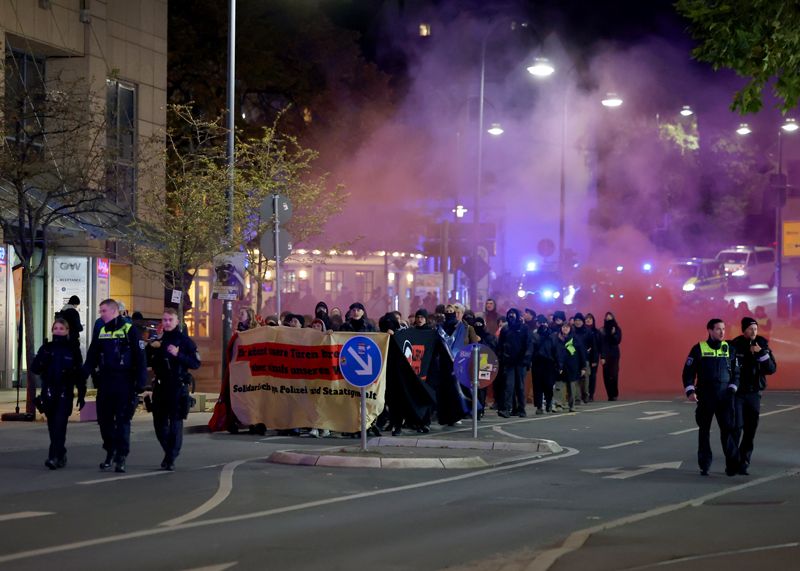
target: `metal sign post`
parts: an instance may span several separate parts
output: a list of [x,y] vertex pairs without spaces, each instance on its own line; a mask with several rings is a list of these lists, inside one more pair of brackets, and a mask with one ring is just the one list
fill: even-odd
[[360,396],[361,418],[361,449],[366,452],[367,449],[367,437],[366,414],[366,389],[362,386],[360,389]]
[[479,378],[479,364],[480,346],[477,344],[473,344],[472,349],[472,409],[473,431],[473,438],[478,439],[478,400]]
[[273,234],[275,257],[276,265],[275,269],[276,275],[275,283],[276,295],[276,312],[280,324],[281,317],[281,262],[280,239],[280,230],[279,226],[280,222],[279,211],[279,194],[274,194],[272,198],[273,204]]
[[365,387],[370,385],[379,378],[382,368],[382,356],[379,346],[371,339],[362,335],[358,335],[347,340],[342,347],[339,357],[339,366],[343,377],[350,384],[360,388],[361,410],[361,451],[367,451],[366,396]]

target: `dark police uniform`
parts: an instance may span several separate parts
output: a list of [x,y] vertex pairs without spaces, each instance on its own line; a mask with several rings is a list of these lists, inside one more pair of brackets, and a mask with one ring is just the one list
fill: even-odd
[[[766,388],[766,376],[776,373],[777,366],[774,356],[768,345],[768,340],[758,335],[753,341],[743,335],[734,339],[731,343],[735,351],[741,367],[740,381],[735,400],[736,422],[734,438],[739,445],[739,473],[746,474],[749,466],[754,445],[754,439],[759,420],[760,412],[761,391]],[[753,353],[750,348],[754,344],[758,346],[758,352]]]
[[[147,359],[154,372],[152,412],[155,432],[165,454],[161,467],[170,470],[174,469],[174,461],[179,455],[182,443],[183,421],[188,410],[189,386],[191,378],[187,370],[200,368],[200,360],[195,343],[186,335],[177,328],[171,331],[165,331],[161,339],[149,343],[147,347]],[[176,357],[172,355],[166,350],[171,344],[179,349]]]
[[712,453],[710,443],[710,429],[712,420],[716,415],[722,446],[726,460],[726,474],[731,475],[738,473],[738,449],[735,437],[735,413],[734,406],[735,394],[739,381],[739,367],[735,350],[726,342],[709,339],[693,346],[685,364],[682,377],[687,396],[696,393],[697,397],[697,405],[695,415],[699,429],[698,442],[698,463],[702,474],[706,475],[712,462]]
[[46,342],[39,349],[30,370],[42,378],[42,387],[40,395],[44,406],[44,414],[46,415],[50,440],[48,459],[45,463],[48,468],[55,469],[66,465],[66,453],[65,442],[68,419],[72,411],[74,390],[77,385],[79,406],[83,405],[86,392],[86,383],[81,373],[82,357],[79,347],[67,336],[54,336],[52,341]]
[[97,416],[104,448],[107,453],[106,459],[99,467],[104,470],[109,468],[113,457],[117,472],[125,472],[125,460],[130,450],[130,434],[131,420],[138,401],[138,393],[142,392],[146,379],[146,361],[143,343],[140,339],[137,329],[121,315],[102,326],[90,345],[84,367],[84,378],[96,370],[97,394]]

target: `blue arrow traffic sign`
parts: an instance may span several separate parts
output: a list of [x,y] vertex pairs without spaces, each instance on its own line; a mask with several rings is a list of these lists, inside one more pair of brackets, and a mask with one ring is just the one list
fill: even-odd
[[364,387],[370,385],[379,377],[382,367],[382,356],[378,345],[372,340],[364,336],[355,336],[346,341],[342,348],[339,358],[339,365],[342,375],[349,384],[359,387]]

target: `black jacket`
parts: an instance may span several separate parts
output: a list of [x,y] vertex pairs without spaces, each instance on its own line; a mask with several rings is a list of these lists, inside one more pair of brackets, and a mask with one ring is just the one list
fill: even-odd
[[607,359],[618,359],[620,356],[620,346],[622,338],[621,327],[614,321],[609,321],[604,323],[602,331],[600,353],[600,358]]
[[80,315],[76,308],[68,304],[64,309],[57,313],[57,317],[59,316],[66,320],[69,326],[69,338],[74,341],[78,341],[81,332],[84,330],[80,320]]
[[145,345],[140,339],[137,328],[122,316],[118,316],[113,320],[100,327],[96,337],[91,342],[83,368],[83,378],[96,371],[100,384],[98,390],[110,383],[109,387],[113,386],[116,390],[129,389],[134,392],[141,392],[145,387],[147,362],[144,349]]
[[497,350],[497,354],[501,365],[506,366],[529,366],[531,361],[531,349],[529,341],[529,329],[523,324],[519,322],[517,328],[511,328],[508,324],[501,330],[498,341]]
[[[191,369],[197,369],[201,365],[196,345],[191,338],[176,328],[172,331],[165,331],[161,338],[150,342],[147,346],[147,360],[155,375],[152,388],[154,392],[154,403],[165,408],[170,408],[177,403],[182,390],[189,392],[184,386],[191,384],[192,379],[188,372]],[[167,351],[170,344],[178,348],[177,356],[172,355]]]
[[739,382],[740,370],[736,352],[732,345],[725,342],[716,341],[709,338],[706,342],[711,349],[715,351],[723,349],[722,344],[725,343],[728,347],[727,356],[703,356],[700,343],[693,345],[683,369],[682,379],[684,388],[688,394],[695,390],[700,394],[711,394],[726,389],[731,385],[738,386]]
[[586,355],[585,350],[579,339],[575,338],[571,332],[567,337],[562,340],[558,335],[554,335],[550,338],[554,359],[561,374],[561,379],[566,382],[570,382],[577,381],[581,375],[581,371],[586,367]]
[[573,333],[574,337],[579,340],[585,351],[586,359],[589,363],[597,363],[599,359],[599,348],[597,345],[597,338],[595,334],[596,329],[588,327],[585,325],[581,327],[573,327]]
[[79,347],[72,342],[68,336],[54,336],[53,340],[45,342],[38,351],[31,367],[31,371],[42,378],[42,392],[50,398],[67,398],[71,401],[75,387],[78,387],[78,397],[82,399],[86,392],[85,378],[81,375],[82,357]]
[[366,314],[359,320],[351,319],[344,323],[342,325],[339,331],[346,332],[376,332],[374,325],[367,319]]
[[[765,389],[767,385],[766,376],[774,374],[777,369],[776,361],[766,338],[759,336],[752,342],[745,335],[740,335],[730,342],[736,353],[740,367],[739,389],[736,393],[754,393]],[[750,348],[753,343],[759,347],[759,352],[753,353]]]

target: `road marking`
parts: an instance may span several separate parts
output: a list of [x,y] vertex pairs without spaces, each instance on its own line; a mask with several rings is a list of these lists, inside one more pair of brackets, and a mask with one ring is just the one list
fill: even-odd
[[631,440],[633,441],[629,441],[611,445],[603,446],[599,447],[599,449],[612,449],[626,446],[631,445],[638,444],[643,442],[643,440]]
[[567,537],[560,547],[556,547],[545,551],[539,555],[526,567],[526,571],[546,571],[563,555],[579,550],[593,534],[670,513],[688,507],[697,507],[710,500],[782,478],[795,476],[800,474],[800,468],[793,468],[782,472],[734,486],[727,487],[719,491],[681,502],[652,509],[574,532]]
[[417,489],[459,481],[510,470],[531,465],[557,460],[579,454],[579,449],[564,448],[564,453],[540,457],[521,462],[428,481],[336,497],[239,515],[193,522],[167,527],[163,526],[99,538],[95,538],[71,543],[29,550],[0,556],[0,564],[20,560],[117,542],[159,535],[179,531],[272,516],[355,500]]
[[698,427],[693,427],[695,428],[691,428],[673,432],[670,432],[669,435],[678,435],[696,431],[698,431]]
[[793,406],[788,406],[782,409],[760,414],[761,417],[787,412],[793,410],[800,409],[800,405],[795,405]]
[[[171,474],[175,472],[173,472],[162,470],[158,470],[139,474],[131,474],[123,476],[109,477],[77,482],[75,483],[79,485],[90,485],[124,480],[135,479],[146,477]],[[185,471],[196,471],[219,467],[220,466],[224,466],[224,464],[215,464],[189,469]]]
[[37,517],[45,516],[50,515],[54,515],[55,512],[46,512],[24,511],[25,512],[20,512],[5,514],[0,514],[0,522],[7,521]]
[[236,565],[239,562],[231,562],[215,565],[207,566],[196,568],[190,569],[185,570],[187,571],[224,571]]
[[652,420],[656,420],[666,418],[672,416],[678,415],[680,413],[673,411],[645,411],[642,413],[649,416],[640,417],[635,420],[645,420],[647,421]]
[[494,426],[493,425],[492,430],[500,434],[502,434],[513,438],[527,440],[527,438],[513,434],[504,430],[499,426]]
[[765,551],[800,547],[798,542],[779,544],[773,545],[718,552],[672,559],[627,569],[626,571],[634,571],[646,569],[654,567],[660,567],[664,566],[709,558],[735,555]]
[[231,462],[225,465],[220,473],[218,490],[213,496],[199,507],[184,515],[162,523],[158,525],[170,527],[182,524],[197,518],[212,510],[223,502],[229,496],[233,486],[233,471],[240,465],[252,460],[266,460],[266,457],[258,457]]
[[585,469],[581,471],[595,474],[602,473],[610,473],[612,474],[604,477],[604,479],[616,479],[623,480],[639,476],[663,469],[678,469],[682,465],[682,461],[675,461],[656,464],[644,465],[634,469],[625,469],[617,467],[597,469]]

